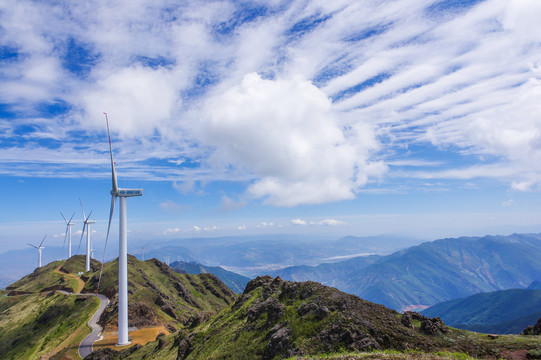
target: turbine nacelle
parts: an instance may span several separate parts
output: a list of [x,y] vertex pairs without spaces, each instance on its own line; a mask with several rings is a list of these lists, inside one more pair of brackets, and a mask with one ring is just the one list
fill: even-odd
[[143,193],[143,189],[123,189],[119,188],[115,191],[111,189],[111,195],[119,197],[129,197],[142,196]]

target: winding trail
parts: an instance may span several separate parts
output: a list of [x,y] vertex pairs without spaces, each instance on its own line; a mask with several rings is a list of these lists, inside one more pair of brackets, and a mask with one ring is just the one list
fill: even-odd
[[99,294],[85,293],[86,294],[68,292],[61,290],[56,290],[64,295],[79,296],[95,296],[100,300],[100,304],[98,308],[90,320],[89,319],[88,325],[92,330],[92,332],[82,340],[79,346],[78,351],[79,354],[83,359],[90,354],[93,350],[93,343],[98,339],[103,328],[97,323],[103,312],[110,301],[108,298],[103,295]]
[[92,352],[93,343],[98,339],[100,334],[103,329],[97,322],[108,304],[109,304],[109,299],[103,295],[99,294],[74,294],[77,295],[83,295],[96,296],[100,300],[100,304],[97,310],[90,320],[89,320],[88,324],[92,331],[88,336],[83,339],[79,346],[79,354],[83,359]]

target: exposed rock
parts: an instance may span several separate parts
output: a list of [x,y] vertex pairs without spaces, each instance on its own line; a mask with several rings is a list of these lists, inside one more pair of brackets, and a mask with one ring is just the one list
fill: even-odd
[[265,301],[261,302],[258,300],[254,301],[254,303],[248,310],[247,314],[247,318],[249,322],[253,322],[257,320],[263,313],[267,314],[267,318],[266,322],[262,327],[266,328],[273,324],[283,315],[285,311],[285,307],[281,304],[279,300],[275,298],[267,298]]
[[426,320],[422,320],[421,323],[420,331],[425,334],[430,335],[435,335],[441,332],[443,333],[447,333],[448,329],[447,327],[439,317],[435,317],[437,318],[427,318]]
[[280,327],[280,324],[272,329],[267,336],[271,339],[270,340],[265,350],[263,355],[263,359],[273,359],[277,355],[283,353],[287,350],[290,345],[290,338],[292,333],[289,328]]
[[326,306],[320,305],[312,302],[310,303],[306,303],[302,305],[301,306],[298,310],[298,314],[301,316],[306,316],[304,315],[310,314],[315,315],[316,318],[321,320],[329,315],[329,310]]
[[525,335],[541,335],[541,317],[537,322],[535,326],[527,326],[523,332],[520,334]]
[[180,341],[178,347],[177,356],[177,360],[184,360],[190,353],[192,349],[191,348],[191,343],[190,338],[185,338],[181,340]]
[[142,303],[134,303],[129,305],[128,312],[129,322],[131,326],[139,327],[156,325],[159,323],[156,315],[152,309],[148,306]]

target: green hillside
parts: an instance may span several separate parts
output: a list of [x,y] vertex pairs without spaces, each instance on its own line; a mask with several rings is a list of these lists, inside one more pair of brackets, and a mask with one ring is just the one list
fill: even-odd
[[[130,255],[128,261],[129,320],[130,326],[144,326],[165,325],[172,329],[188,326],[195,326],[234,301],[236,295],[212,274],[191,275],[187,274],[178,274],[165,264],[156,259],[141,261]],[[104,324],[106,329],[116,325],[118,297],[118,259],[104,265],[99,292],[108,297],[111,301],[100,321]],[[90,275],[83,292],[96,292],[99,276],[99,269]]]
[[463,329],[503,334],[520,333],[528,325],[534,324],[541,316],[541,290],[512,289],[487,293],[476,294],[466,298],[454,300],[438,304],[422,312],[425,316],[439,316],[449,325]]
[[78,286],[77,276],[59,270],[64,263],[77,269],[81,257],[74,256],[66,262],[62,261],[56,261],[38,269],[6,288],[6,296],[0,297],[0,352],[2,359],[36,359],[47,354],[52,355],[77,343],[90,331],[85,327],[92,314],[98,307],[98,301],[92,297],[83,297],[69,296],[58,293],[54,290],[64,290],[72,293]]
[[221,267],[215,267],[207,266],[194,262],[189,262],[177,261],[170,265],[176,272],[192,274],[211,273],[217,277],[231,290],[236,293],[242,293],[247,284],[250,280],[250,278],[226,270]]
[[[68,260],[53,262],[35,271],[7,287],[0,298],[0,359],[37,359],[43,356],[48,358],[54,355],[58,359],[75,358],[79,342],[90,332],[86,325],[98,306],[98,300],[89,296],[71,296],[56,291],[75,292],[81,288],[83,293],[95,293],[101,264],[93,260],[91,272],[80,274],[84,267],[84,256],[74,256]],[[158,325],[166,326],[170,331],[197,326],[219,311],[235,301],[235,295],[218,279],[212,274],[190,275],[177,274],[164,264],[155,259],[142,262],[128,255],[129,290],[129,325],[141,328]],[[118,261],[105,263],[100,291],[112,300],[100,320],[106,330],[114,330],[117,320],[117,297]]]
[[[446,327],[439,319],[430,319],[418,314],[403,315],[384,307],[314,282],[290,282],[266,276],[254,279],[248,285],[244,293],[234,303],[191,331],[182,330],[169,336],[164,336],[141,348],[118,353],[108,350],[95,353],[91,359],[201,359],[248,359],[253,360],[293,358],[304,359],[314,357],[318,359],[324,354],[352,354],[347,356],[325,357],[335,359],[442,359],[469,359],[468,355],[490,359],[507,358],[510,353],[533,351],[541,347],[541,337],[528,336],[503,336],[494,340],[484,335]],[[373,356],[365,351],[377,351]]]

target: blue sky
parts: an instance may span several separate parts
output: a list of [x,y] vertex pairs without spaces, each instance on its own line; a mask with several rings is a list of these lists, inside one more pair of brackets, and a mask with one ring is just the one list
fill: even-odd
[[0,1],[0,240],[5,250],[25,247],[27,241],[38,241],[47,232],[49,246],[62,245],[65,227],[60,212],[80,220],[79,197],[98,222],[93,227],[95,242],[103,242],[110,202],[110,169],[104,112],[109,114],[120,187],[143,187],[145,196],[127,200],[130,236],[145,241],[183,237],[279,233],[345,235],[403,234],[428,239],[449,236],[541,231],[541,149],[541,3],[535,0],[279,1],[145,1],[40,2],[42,1]]

